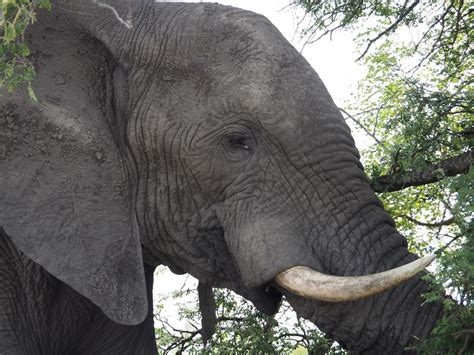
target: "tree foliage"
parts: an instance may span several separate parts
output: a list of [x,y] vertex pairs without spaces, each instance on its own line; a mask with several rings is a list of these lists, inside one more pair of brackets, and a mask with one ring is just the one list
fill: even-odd
[[297,2],[312,16],[312,25],[305,32],[311,42],[339,30],[351,30],[355,35],[360,51],[358,59],[367,69],[367,73],[343,112],[350,124],[374,142],[361,152],[366,170],[385,205],[395,218],[398,227],[408,238],[410,249],[419,254],[429,253],[448,244],[441,255],[432,277],[437,285],[444,285],[453,298],[445,298],[442,288],[433,286],[433,291],[425,296],[427,303],[443,299],[447,312],[434,329],[431,339],[422,343],[421,350],[427,353],[460,353],[473,346],[474,323],[473,300],[474,257],[473,216],[474,209],[473,184],[474,179],[472,147],[474,134],[473,105],[473,12],[469,2],[459,0],[447,1],[377,1],[324,1],[302,0]]
[[4,88],[11,93],[21,84],[26,84],[27,89],[30,96],[33,100],[36,100],[31,84],[35,74],[34,68],[28,58],[30,54],[30,50],[25,42],[24,34],[27,27],[36,20],[35,14],[36,8],[50,9],[50,0],[2,0],[1,4],[0,13],[0,88]]
[[[202,339],[202,320],[196,288],[191,287],[180,290],[167,297],[163,295],[158,302],[155,313],[156,336],[159,352],[164,353],[239,354],[263,353],[306,354],[310,353],[341,354],[346,353],[333,341],[327,338],[314,325],[295,316],[291,307],[285,301],[281,306],[278,314],[272,317],[257,311],[250,302],[227,289],[214,289],[217,321],[215,332],[210,340],[205,344]],[[173,324],[164,313],[165,304],[169,304],[169,298],[183,300],[178,306],[178,320],[185,325],[180,328]]]

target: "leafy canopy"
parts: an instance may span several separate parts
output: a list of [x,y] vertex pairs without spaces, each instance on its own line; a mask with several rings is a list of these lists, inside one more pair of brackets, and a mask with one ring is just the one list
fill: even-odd
[[0,88],[6,88],[7,92],[11,93],[21,84],[25,83],[29,94],[32,99],[36,101],[36,98],[32,88],[31,83],[35,76],[35,72],[31,62],[27,59],[30,55],[30,51],[24,37],[26,27],[35,21],[35,11],[37,8],[50,9],[50,0],[2,0],[0,10]]

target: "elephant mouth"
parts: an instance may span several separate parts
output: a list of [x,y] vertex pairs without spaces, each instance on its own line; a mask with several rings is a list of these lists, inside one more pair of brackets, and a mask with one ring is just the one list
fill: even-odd
[[291,292],[299,296],[316,301],[335,302],[339,302],[356,301],[370,297],[395,287],[410,279],[420,272],[426,267],[435,259],[436,255],[429,255],[393,269],[378,273],[361,276],[336,276],[324,274],[305,266],[296,266],[279,273],[275,278],[276,283]]

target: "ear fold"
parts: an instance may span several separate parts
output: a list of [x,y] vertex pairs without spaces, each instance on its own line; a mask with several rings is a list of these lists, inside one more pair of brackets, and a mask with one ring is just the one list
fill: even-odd
[[104,95],[110,93],[113,79],[107,79],[108,65],[106,59],[109,55],[100,43],[85,39],[83,35],[53,31],[37,23],[31,33],[33,46],[40,64],[34,88],[40,103],[34,104],[26,97],[0,95],[0,105],[5,117],[0,123],[0,224],[19,249],[57,278],[63,281],[98,305],[111,320],[126,324],[136,324],[142,322],[147,313],[147,299],[140,242],[131,199],[132,195],[123,158],[116,146],[112,131],[108,124],[104,113],[113,111]]

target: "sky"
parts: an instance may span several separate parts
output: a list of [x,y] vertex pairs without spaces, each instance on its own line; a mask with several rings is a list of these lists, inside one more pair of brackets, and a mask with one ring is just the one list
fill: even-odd
[[[344,101],[348,99],[352,90],[364,74],[363,69],[355,63],[356,56],[355,47],[350,33],[335,33],[331,40],[326,38],[313,44],[305,44],[298,31],[298,23],[303,17],[304,13],[301,9],[289,6],[291,0],[219,0],[214,2],[241,8],[262,14],[270,20],[296,49],[300,51],[304,48],[302,54],[315,70],[324,82],[337,106],[342,106]],[[155,284],[154,295],[155,301],[165,295],[169,295],[172,291],[179,290],[187,279],[187,287],[197,287],[196,281],[189,276],[179,276],[160,269],[160,273],[155,278]],[[176,319],[176,304],[171,300],[167,300],[164,312],[166,316],[172,319]],[[361,146],[364,142],[357,142],[358,137],[355,137],[357,145]],[[156,2],[171,2],[167,0],[159,0]],[[202,2],[200,1],[180,1],[184,2]]]

